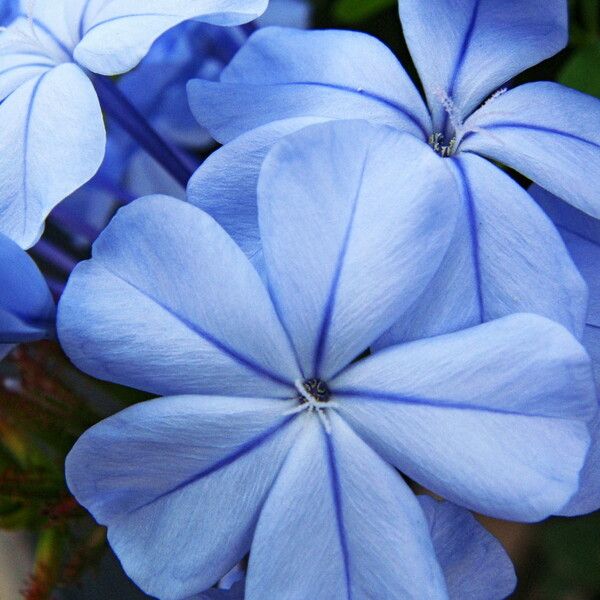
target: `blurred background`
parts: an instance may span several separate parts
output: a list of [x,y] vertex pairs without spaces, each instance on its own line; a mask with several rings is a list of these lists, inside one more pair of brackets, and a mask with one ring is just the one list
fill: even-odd
[[[89,380],[74,370],[54,343],[46,342],[16,349],[0,366],[0,600],[138,600],[146,597],[128,582],[106,544],[104,530],[94,524],[68,493],[62,474],[63,459],[73,442],[83,430],[104,416],[145,397],[135,392]],[[515,563],[520,585],[513,598],[532,600],[600,600],[600,512],[576,519],[552,519],[537,525],[525,525],[482,519],[485,525],[501,540]],[[540,80],[554,80],[600,98],[600,0],[571,0],[570,5],[571,20],[570,45],[562,53],[521,75],[516,83]],[[416,74],[402,36],[397,11],[397,0],[312,0],[312,25],[317,28],[345,28],[366,31],[390,46],[417,82]],[[302,0],[290,0],[288,9],[282,1],[277,11],[297,10]],[[277,17],[285,23],[286,14]]]

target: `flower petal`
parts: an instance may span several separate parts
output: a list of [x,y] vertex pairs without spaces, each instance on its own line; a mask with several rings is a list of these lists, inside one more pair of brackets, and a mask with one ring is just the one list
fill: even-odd
[[510,166],[566,201],[596,218],[600,216],[600,100],[552,82],[539,82],[522,85],[500,96],[475,113],[465,124],[465,128],[474,130],[473,134],[468,134],[460,145],[461,149],[479,153]]
[[188,86],[192,111],[201,125],[207,127],[213,136],[221,142],[228,141],[249,130],[276,120],[298,117],[309,117],[333,119],[363,119],[392,126],[410,132],[426,141],[430,133],[430,119],[423,102],[407,74],[389,49],[376,39],[362,33],[346,31],[305,31],[271,27],[255,32],[221,75],[221,83],[194,79]]
[[210,217],[195,207],[168,197],[145,197],[122,209],[94,244],[92,260],[81,263],[73,272],[59,306],[58,329],[63,349],[81,369],[95,376],[159,394],[196,393],[288,397],[299,372],[291,347],[260,278],[237,246]]
[[466,116],[489,94],[520,72],[555,54],[566,45],[568,38],[567,7],[564,0],[501,0],[407,0],[401,0],[400,13],[405,37],[427,94],[436,129],[443,132],[447,117],[438,95],[440,91],[446,93],[458,107],[462,116]]
[[516,577],[513,565],[501,544],[467,511],[449,502],[440,502],[429,496],[424,495],[417,497],[428,520],[435,551],[446,581],[450,600],[504,600],[514,591],[516,584]]
[[55,307],[53,299],[43,276],[30,256],[10,239],[0,233],[0,344],[11,344],[38,340],[50,336],[54,330]]
[[128,575],[148,594],[169,600],[179,600],[209,588],[247,553],[260,509],[296,434],[298,425],[293,416],[284,416],[289,402],[243,398],[183,396],[162,398],[133,406],[91,428],[81,437],[67,457],[66,470],[68,485],[75,496],[101,524],[107,525],[109,541]]
[[553,224],[526,192],[501,170],[480,157],[465,154],[453,162],[455,175],[462,192],[462,206],[454,238],[442,265],[431,285],[410,311],[378,342],[377,347],[462,329],[517,312],[533,312],[561,323],[578,337],[582,334],[587,304],[587,288]]
[[0,209],[2,213],[0,231],[25,248],[32,246],[40,236],[45,218],[54,206],[91,178],[101,164],[105,147],[105,133],[99,104],[91,83],[79,68],[70,64],[63,64],[24,84],[0,104],[0,125],[3,131],[0,141]]
[[[600,263],[600,221],[592,218],[563,202],[538,186],[531,186],[530,193],[549,215],[557,226],[565,242],[570,253],[588,285],[590,293],[587,323],[583,339],[583,345],[591,356],[595,372],[597,395],[600,400],[600,275],[597,268]],[[580,484],[578,492],[560,514],[570,516],[592,512],[600,508],[600,415],[589,424],[592,443],[586,462],[580,476]]]
[[579,473],[589,446],[586,422],[594,416],[597,407],[589,358],[582,347],[563,327],[537,315],[514,315],[461,332],[390,348],[354,365],[330,384],[333,396],[341,404],[340,412],[367,442],[403,472],[429,489],[453,502],[482,513],[510,520],[536,521],[554,513],[564,506],[577,489]]
[[[415,138],[386,127],[375,127],[363,121],[340,121],[311,126],[285,138],[276,145],[263,164],[258,189],[259,223],[267,272],[272,295],[280,316],[294,343],[304,376],[329,378],[348,364],[394,323],[421,293],[439,266],[453,232],[456,206],[446,193],[454,184],[450,172],[441,169],[437,180],[423,176],[444,161]],[[403,156],[403,160],[390,161],[390,156]]]
[[188,201],[210,214],[228,233],[252,261],[259,260],[263,272],[262,249],[258,224],[257,191],[259,174],[263,161],[274,143],[283,137],[318,121],[312,118],[299,118],[273,122],[243,134],[211,154],[193,175],[188,184]]
[[427,598],[433,600],[447,598],[443,578],[435,557],[426,522],[416,499],[401,477],[356,436],[339,418],[332,416],[332,434],[326,434],[315,415],[305,415],[304,430],[292,448],[265,503],[259,519],[252,545],[246,587],[246,600],[263,600],[267,598],[325,598],[332,600],[375,598],[382,600]]
[[228,26],[241,24],[251,21],[262,14],[268,6],[268,0],[203,0],[199,2],[190,2],[186,0],[146,0],[142,3],[137,0],[122,0],[106,3],[86,25],[82,39],[75,49],[74,54],[77,61],[91,71],[105,75],[114,75],[126,72],[136,66],[147,53],[155,40],[161,35],[185,20],[192,19],[215,25]]

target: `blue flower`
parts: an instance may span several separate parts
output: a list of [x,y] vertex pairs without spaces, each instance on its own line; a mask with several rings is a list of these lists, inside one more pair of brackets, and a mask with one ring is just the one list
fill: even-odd
[[[589,305],[583,341],[585,347],[592,359],[595,373],[598,401],[600,401],[600,225],[599,221],[568,205],[536,185],[529,191],[556,224],[574,261],[589,286]],[[560,513],[570,516],[591,512],[600,508],[600,418],[596,417],[590,424],[592,439],[592,445],[580,479],[580,490]]]
[[0,230],[24,247],[30,247],[39,237],[44,219],[54,206],[93,176],[102,162],[105,146],[105,133],[97,90],[105,110],[118,116],[130,130],[136,132],[155,153],[162,155],[175,174],[186,183],[189,170],[181,158],[151,131],[146,130],[137,113],[131,109],[107,79],[93,74],[112,75],[127,71],[138,63],[161,34],[185,20],[195,18],[218,25],[230,25],[254,19],[267,7],[267,0],[204,0],[200,2],[182,2],[178,0],[73,0],[35,0],[30,17],[20,17],[0,34],[0,126],[3,132],[0,142],[0,207],[3,215]]
[[36,341],[54,336],[55,306],[46,282],[32,259],[16,243],[0,233],[0,358],[4,357],[9,350],[18,343]]
[[[109,531],[109,539],[129,576],[148,593],[167,600],[183,599],[211,586],[251,550],[245,600],[289,597],[312,598],[448,598],[448,591],[422,507],[396,469],[457,505],[502,518],[533,522],[561,509],[574,494],[589,442],[587,423],[597,411],[589,357],[566,329],[540,316],[518,314],[450,335],[394,346],[355,363],[355,359],[409,308],[437,271],[455,227],[457,207],[445,192],[453,177],[445,161],[409,135],[357,121],[307,128],[280,142],[265,160],[259,184],[259,220],[266,268],[264,281],[237,245],[211,217],[194,206],[162,196],[144,198],[121,209],[96,242],[92,259],[77,266],[58,307],[59,340],[74,363],[89,374],[167,397],[138,404],[96,425],[82,436],[67,458],[66,473],[71,491]],[[391,150],[405,159],[390,164],[383,178],[379,166]],[[431,182],[424,176],[439,165],[446,180]]]
[[[508,91],[494,91],[524,69],[558,52],[567,42],[567,8],[565,0],[456,0],[402,0],[400,9],[404,33],[427,95],[427,105],[390,50],[366,34],[344,31],[300,31],[272,28],[256,32],[223,72],[219,83],[197,80],[189,82],[190,105],[199,122],[226,146],[210,157],[189,183],[189,200],[213,215],[250,255],[259,250],[255,187],[262,159],[275,140],[308,124],[335,119],[364,119],[408,132],[446,158],[457,183],[447,189],[448,196],[460,196],[463,206],[454,241],[435,281],[408,317],[394,327],[379,343],[387,344],[455,330],[520,311],[533,312],[552,318],[580,336],[585,318],[586,289],[552,223],[519,185],[487,158],[509,165],[593,216],[600,217],[600,101],[554,83],[530,83]],[[389,153],[381,169],[406,155]],[[435,182],[436,171],[425,176]]]

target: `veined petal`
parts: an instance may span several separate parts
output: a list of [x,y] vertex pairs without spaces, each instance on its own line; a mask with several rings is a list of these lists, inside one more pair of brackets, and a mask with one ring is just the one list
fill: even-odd
[[227,26],[236,25],[251,21],[261,15],[267,7],[269,0],[146,0],[142,3],[137,0],[120,0],[106,3],[86,25],[81,41],[75,49],[74,55],[79,63],[94,72],[105,75],[113,75],[126,72],[138,64],[147,53],[155,40],[162,34],[185,20],[194,19],[215,25]]
[[583,348],[563,327],[537,315],[514,315],[461,332],[390,348],[352,366],[329,385],[333,396],[340,405],[339,412],[369,444],[407,475],[448,500],[482,513],[510,520],[536,521],[560,510],[577,490],[579,473],[589,446],[587,423],[596,413],[596,400],[590,361]]
[[121,210],[94,244],[92,260],[78,264],[72,275],[59,305],[58,329],[63,348],[78,367],[94,376],[163,395],[177,393],[228,394],[238,396],[295,397],[294,382],[300,375],[290,344],[259,276],[238,247],[208,215],[188,204],[165,196],[141,198]]
[[169,600],[181,600],[210,587],[247,553],[260,509],[296,434],[298,425],[294,417],[285,414],[292,403],[248,398],[183,396],[163,398],[138,404],[94,426],[81,437],[67,457],[66,476],[71,491],[99,522],[107,526],[109,541],[128,575],[148,594]]
[[315,416],[305,415],[304,429],[292,448],[270,492],[260,516],[252,545],[246,588],[246,600],[262,600],[269,598],[348,600],[352,598],[364,600],[427,599],[447,599],[444,581],[431,544],[428,527],[417,500],[399,474],[382,460],[338,417],[331,416],[332,432],[327,435]]
[[463,117],[468,115],[483,99],[520,72],[555,54],[566,45],[568,38],[568,21],[567,6],[565,0],[501,0],[400,0],[400,13],[404,34],[425,89],[434,120],[436,130],[444,132],[447,116],[439,97],[440,91],[452,99]]
[[459,145],[461,149],[482,154],[510,166],[574,206],[595,217],[600,218],[600,100],[552,82],[538,82],[522,85],[498,97],[476,112],[465,124],[465,130],[472,130]]
[[[530,193],[549,215],[557,226],[572,257],[587,283],[589,288],[589,307],[583,340],[583,344],[590,355],[594,367],[598,399],[600,399],[600,274],[598,268],[600,264],[600,221],[589,216],[563,202],[538,186],[531,186]],[[600,415],[589,424],[592,440],[592,444],[583,469],[581,473],[579,490],[560,514],[571,516],[588,513],[600,509]]]
[[462,193],[462,207],[454,237],[443,263],[430,287],[414,306],[378,343],[378,347],[462,329],[517,312],[536,313],[561,323],[578,337],[582,335],[587,305],[587,288],[553,224],[525,191],[501,170],[480,157],[465,153],[452,162],[457,181]]
[[363,119],[392,126],[409,132],[426,141],[431,131],[430,119],[424,104],[408,75],[389,49],[376,39],[363,33],[344,31],[306,31],[271,27],[256,31],[221,74],[221,84],[197,79],[188,84],[191,108],[198,121],[221,142],[228,141],[250,129],[278,120],[297,117],[309,117],[333,119]]
[[[450,172],[438,166],[443,160],[415,138],[386,127],[375,127],[363,121],[345,121],[314,125],[281,140],[266,158],[260,175],[258,191],[259,223],[269,284],[279,314],[294,343],[304,376],[329,378],[348,364],[393,324],[422,292],[441,262],[454,229],[456,205],[446,191],[454,185]],[[402,160],[389,160],[395,156],[403,156]],[[424,177],[434,171],[435,177]]]
[[10,239],[0,234],[0,344],[11,344],[37,340],[50,336],[54,329],[55,306],[51,295],[43,276],[30,256]]
[[509,557],[499,541],[494,538],[468,511],[449,502],[438,501],[429,496],[422,495],[418,498],[429,525],[436,555],[444,574],[450,600],[504,600],[514,591],[516,584],[516,575]]
[[188,201],[210,214],[227,232],[241,248],[251,260],[260,260],[260,265],[255,265],[263,272],[262,249],[258,224],[257,192],[258,180],[263,161],[274,143],[283,137],[318,121],[312,118],[299,118],[273,122],[243,134],[211,154],[202,164],[189,181],[187,191]]
[[89,80],[75,64],[63,64],[25,83],[0,104],[0,126],[3,132],[0,141],[0,231],[26,248],[32,246],[41,234],[45,218],[58,203],[91,178],[100,166],[105,151],[105,131],[98,99]]

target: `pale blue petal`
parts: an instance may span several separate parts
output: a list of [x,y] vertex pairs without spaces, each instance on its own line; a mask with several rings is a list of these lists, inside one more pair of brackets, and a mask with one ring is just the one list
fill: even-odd
[[127,191],[136,196],[142,196],[156,194],[164,194],[182,200],[186,200],[186,194],[184,189],[179,182],[174,179],[160,164],[156,162],[152,156],[143,150],[139,149],[131,157],[125,180]]
[[[392,325],[424,290],[440,264],[453,232],[456,216],[455,197],[446,193],[454,184],[451,173],[443,168],[443,159],[413,137],[386,127],[376,127],[363,121],[339,121],[310,126],[281,140],[266,158],[260,175],[258,191],[259,222],[267,273],[273,298],[280,316],[294,343],[305,377],[331,377],[362,352]],[[404,159],[389,161],[394,155]],[[437,177],[425,177],[433,171]]]
[[[555,222],[576,264],[588,285],[590,294],[586,328],[583,339],[584,346],[592,358],[595,374],[598,398],[600,399],[600,227],[600,220],[595,219],[561,201],[538,186],[532,186],[529,191]],[[571,516],[591,512],[600,508],[600,415],[590,423],[592,443],[585,465],[580,476],[580,489],[560,514]]]
[[461,144],[461,149],[479,153],[510,166],[548,190],[581,210],[595,217],[600,217],[600,100],[552,82],[537,82],[523,85],[507,92],[494,100],[475,113],[465,124],[465,128],[474,130]]
[[0,234],[0,344],[11,344],[38,340],[52,335],[54,328],[55,306],[48,287],[41,273],[32,259],[16,244],[8,238]]
[[45,218],[57,204],[92,177],[101,164],[105,148],[105,131],[98,99],[89,80],[76,65],[63,64],[24,84],[0,105],[0,125],[2,132],[0,143],[0,231],[26,248],[32,246],[40,236]]
[[531,312],[543,315],[562,324],[579,337],[583,331],[587,306],[587,289],[553,224],[526,192],[501,170],[480,157],[465,154],[453,162],[455,175],[462,194],[463,209],[459,213],[458,225],[447,255],[431,286],[412,308],[377,345],[381,346],[457,330],[517,312]]
[[400,12],[404,34],[425,89],[432,112],[436,129],[443,131],[447,117],[438,96],[440,90],[452,98],[462,116],[468,115],[483,99],[520,72],[555,54],[565,46],[568,40],[567,3],[563,0],[435,0],[400,0]]
[[389,348],[351,367],[330,385],[334,399],[339,401],[341,413],[364,439],[405,474],[444,498],[478,512],[509,520],[536,521],[560,510],[577,490],[579,473],[589,446],[587,423],[596,413],[596,399],[589,357],[578,343],[563,327],[537,315],[514,315],[456,333]]
[[195,80],[188,85],[191,109],[200,124],[208,128],[212,135],[221,142],[228,141],[249,130],[276,120],[298,117],[311,117],[333,119],[364,119],[405,130],[427,141],[430,131],[430,119],[424,104],[406,72],[388,48],[374,38],[362,33],[343,31],[304,31],[271,27],[255,32],[221,75],[221,83]]
[[203,0],[199,3],[179,0],[146,0],[142,3],[137,0],[120,0],[120,2],[107,2],[86,25],[84,34],[74,53],[76,60],[91,71],[105,75],[113,75],[126,72],[138,64],[147,53],[155,40],[161,35],[185,20],[194,19],[215,25],[227,26],[236,25],[250,21],[261,15],[267,7],[269,0]]
[[428,526],[417,500],[399,474],[382,460],[337,416],[331,418],[332,432],[328,436],[315,415],[304,415],[304,429],[291,450],[266,501],[260,516],[252,545],[246,587],[246,600],[264,600],[268,598],[347,600],[351,598],[384,600],[413,599],[443,600],[447,598],[444,581],[432,547]]
[[304,29],[309,27],[313,10],[311,4],[310,0],[270,0],[269,6],[265,13],[258,19],[258,23],[261,27],[265,27],[275,25]]
[[274,143],[282,137],[318,121],[311,118],[299,118],[274,122],[250,131],[240,136],[211,154],[194,174],[188,184],[187,195],[188,201],[210,214],[227,232],[241,248],[251,260],[262,256],[260,237],[258,226],[257,189],[260,170],[265,157]]
[[291,407],[289,402],[243,398],[184,396],[163,398],[138,404],[94,426],[81,437],[67,457],[66,474],[69,487],[80,503],[87,508],[100,523],[108,526],[109,541],[128,575],[148,594],[167,600],[181,600],[210,587],[248,552],[259,511],[297,432],[298,422],[284,413]]
[[163,196],[141,198],[121,210],[94,244],[92,259],[79,264],[72,274],[59,306],[58,327],[61,344],[76,366],[94,376],[159,394],[202,393],[288,397],[294,381],[300,374],[290,345],[260,278],[237,246],[209,216],[187,203]]
[[419,501],[428,521],[435,551],[446,581],[450,600],[503,600],[511,595],[516,585],[516,577],[513,565],[501,544],[467,511],[449,502],[440,502],[429,496],[418,496]]

